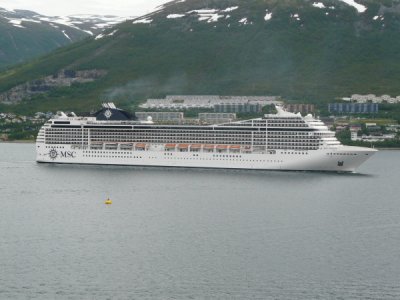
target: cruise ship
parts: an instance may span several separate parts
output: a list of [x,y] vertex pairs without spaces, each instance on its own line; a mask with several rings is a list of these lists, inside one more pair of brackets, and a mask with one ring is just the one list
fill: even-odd
[[251,119],[213,125],[157,124],[149,117],[147,121],[137,121],[126,111],[116,108],[113,103],[105,103],[97,113],[89,117],[78,117],[74,113],[68,114],[60,112],[41,127],[36,140],[37,162],[45,163],[93,164],[143,166],[239,169],[353,172],[377,151],[370,148],[347,146],[341,144],[323,122],[309,114],[305,116],[285,111],[282,107],[276,106],[277,114],[268,114],[261,118]]

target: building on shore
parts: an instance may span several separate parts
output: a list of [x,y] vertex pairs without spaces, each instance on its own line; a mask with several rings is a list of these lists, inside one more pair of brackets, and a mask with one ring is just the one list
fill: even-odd
[[358,94],[354,94],[350,96],[352,97],[343,97],[342,100],[351,102],[360,103],[386,103],[393,104],[400,103],[400,96],[393,97],[389,95],[384,95],[378,96],[374,94],[370,94],[362,95]]
[[249,104],[258,104],[262,107],[267,105],[276,104],[282,104],[282,102],[278,96],[230,96],[208,95],[170,95],[163,99],[149,99],[144,103],[140,105],[141,108],[162,109],[211,109],[215,108],[215,105],[226,104],[242,104],[240,105]]
[[391,134],[373,135],[366,135],[358,136],[356,131],[351,131],[351,140],[354,141],[373,142],[380,142],[394,139],[395,138],[395,134]]
[[315,111],[315,105],[313,104],[287,104],[283,107],[285,107],[285,110],[290,112],[297,113],[305,114],[314,113]]
[[234,113],[199,113],[198,116],[200,122],[203,123],[213,124],[228,123],[236,120],[236,114]]
[[145,121],[150,117],[151,117],[153,121],[160,122],[177,122],[179,123],[183,121],[184,117],[184,116],[183,112],[135,112],[135,115],[137,119],[141,121]]
[[261,113],[262,111],[262,105],[258,103],[221,103],[223,104],[218,104],[214,105],[214,112],[219,113]]
[[359,114],[378,113],[379,109],[379,104],[375,103],[329,103],[328,105],[328,109],[330,113],[342,113]]

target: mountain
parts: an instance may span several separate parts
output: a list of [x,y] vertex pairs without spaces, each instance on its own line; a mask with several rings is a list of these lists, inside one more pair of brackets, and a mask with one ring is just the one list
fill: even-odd
[[[400,95],[400,1],[382,0],[316,0],[176,0],[159,7],[155,12],[117,25],[91,38],[57,50],[47,56],[0,74],[0,101],[14,104],[0,105],[0,110],[28,111],[69,109],[74,110],[86,110],[97,107],[100,101],[108,100],[124,106],[134,106],[148,98],[163,97],[168,94],[270,95],[280,95],[288,99],[303,101],[323,102],[357,93],[362,94],[370,93]],[[10,96],[10,89],[59,73],[63,70],[81,71],[90,70],[100,70],[104,75],[85,83],[74,83],[23,98]]]
[[120,17],[110,16],[86,15],[69,16],[65,17],[44,16],[28,10],[8,10],[0,7],[0,68],[14,64],[23,62],[43,54],[48,53],[56,48],[67,45],[85,38],[89,36],[98,34],[106,28],[123,21],[124,19]]

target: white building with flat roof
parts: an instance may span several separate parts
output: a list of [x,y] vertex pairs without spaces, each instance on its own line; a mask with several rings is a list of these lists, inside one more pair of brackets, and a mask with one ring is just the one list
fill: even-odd
[[183,120],[184,116],[183,112],[135,112],[135,115],[139,121],[145,121],[150,117],[151,117],[153,121],[172,121],[179,122]]
[[362,95],[358,94],[354,94],[349,98],[341,98],[346,101],[350,101],[358,103],[369,103],[367,102],[375,103],[382,103],[384,102],[392,104],[400,103],[400,96],[392,97],[389,95],[385,95],[377,96],[373,94]]
[[162,99],[149,99],[144,103],[140,105],[141,108],[162,109],[198,109],[205,108],[212,109],[215,105],[228,104],[259,104],[262,106],[273,104],[283,104],[283,103],[278,96],[229,96],[207,95],[169,95]]

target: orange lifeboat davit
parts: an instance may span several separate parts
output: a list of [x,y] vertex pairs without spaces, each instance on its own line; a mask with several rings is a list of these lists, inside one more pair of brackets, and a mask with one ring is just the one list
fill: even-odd
[[215,148],[215,145],[211,144],[207,144],[205,145],[204,145],[203,149],[207,151],[205,152],[213,152]]
[[229,148],[232,149],[240,149],[241,146],[239,145],[230,145]]
[[176,144],[175,144],[169,143],[171,144],[165,144],[165,148],[170,149],[174,149],[176,146]]
[[139,148],[142,149],[146,148],[146,144],[144,143],[136,143],[135,148]]
[[190,148],[193,149],[200,149],[202,145],[200,144],[191,144]]

